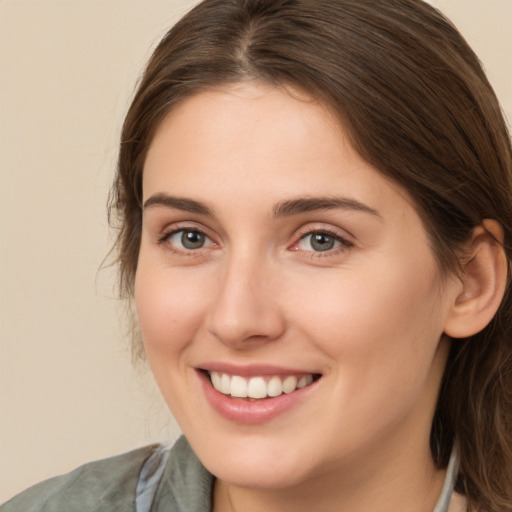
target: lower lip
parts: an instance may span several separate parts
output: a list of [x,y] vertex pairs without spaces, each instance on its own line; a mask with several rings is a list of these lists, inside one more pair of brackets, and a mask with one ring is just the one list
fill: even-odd
[[291,393],[265,399],[261,399],[254,401],[250,401],[242,399],[235,399],[221,393],[213,387],[207,375],[202,372],[198,372],[200,377],[205,394],[209,402],[216,411],[225,418],[231,421],[243,424],[259,424],[267,422],[275,418],[300,403],[316,386],[318,381],[314,382],[308,386],[297,390]]

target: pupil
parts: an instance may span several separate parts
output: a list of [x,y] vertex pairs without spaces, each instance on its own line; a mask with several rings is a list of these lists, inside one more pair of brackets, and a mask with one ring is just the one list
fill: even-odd
[[331,236],[323,234],[316,234],[312,236],[311,244],[313,249],[317,251],[326,251],[332,249],[334,245],[334,240]]
[[190,231],[185,231],[182,235],[181,240],[184,247],[188,249],[194,249],[201,248],[204,243],[204,236],[202,233]]

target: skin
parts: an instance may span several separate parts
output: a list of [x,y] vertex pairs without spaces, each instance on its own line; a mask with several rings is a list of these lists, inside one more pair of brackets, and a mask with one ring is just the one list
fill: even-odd
[[[432,511],[440,492],[445,473],[435,469],[429,450],[430,426],[449,347],[444,328],[463,285],[456,279],[440,275],[422,222],[406,192],[364,161],[350,145],[342,127],[324,107],[300,94],[255,83],[246,83],[196,94],[177,105],[158,128],[145,163],[143,184],[144,208],[141,246],[136,279],[135,299],[148,360],[156,380],[174,416],[203,464],[218,478],[214,496],[214,510],[273,511],[330,510],[373,511]],[[299,403],[269,421],[256,425],[243,425],[220,416],[206,399],[197,371],[211,361],[238,365],[271,364],[323,375]],[[276,206],[298,198],[335,198],[349,199],[348,206],[292,212],[275,216]],[[191,211],[153,199],[166,195],[201,202],[209,211]],[[204,245],[194,250],[183,247],[180,229],[205,233]],[[310,232],[329,233],[335,240],[332,250],[318,251],[311,243]]]

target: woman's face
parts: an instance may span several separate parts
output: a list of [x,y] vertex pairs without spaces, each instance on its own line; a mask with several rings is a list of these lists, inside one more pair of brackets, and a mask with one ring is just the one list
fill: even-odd
[[328,473],[348,475],[416,457],[423,465],[428,458],[429,432],[448,348],[442,333],[456,289],[454,279],[442,281],[423,224],[405,192],[382,176],[354,151],[340,125],[323,106],[300,95],[253,83],[202,92],[182,102],[170,113],[158,129],[147,156],[143,184],[144,208],[141,246],[136,279],[136,303],[147,357],[160,389],[187,438],[206,467],[221,479],[237,485],[271,487],[292,486]]

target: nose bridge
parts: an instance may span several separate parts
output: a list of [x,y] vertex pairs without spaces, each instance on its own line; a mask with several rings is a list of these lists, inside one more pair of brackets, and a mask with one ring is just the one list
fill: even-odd
[[273,292],[272,265],[270,261],[259,252],[246,247],[232,252],[226,259],[220,273],[216,292],[209,314],[209,330],[225,344],[246,346],[248,341],[262,341],[275,339],[280,335],[284,327],[284,319],[276,297]]

